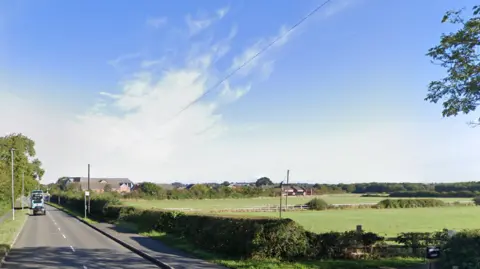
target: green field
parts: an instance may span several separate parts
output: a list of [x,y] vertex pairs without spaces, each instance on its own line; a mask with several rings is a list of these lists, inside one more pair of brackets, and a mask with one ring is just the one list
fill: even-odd
[[[394,236],[401,232],[429,232],[436,231],[446,228],[456,230],[476,228],[480,228],[480,207],[470,206],[463,206],[459,207],[418,208],[404,209],[358,209],[338,210],[316,211],[290,212],[283,212],[282,217],[287,218],[291,218],[309,230],[316,232],[339,231],[354,230],[357,225],[362,225],[364,230],[378,233],[383,235]],[[227,213],[230,214],[239,214],[253,216],[278,216],[278,212],[252,212],[250,213]]]
[[[189,200],[124,200],[124,204],[145,208],[186,208],[206,210],[233,208],[245,208],[258,206],[277,205],[279,204],[279,197],[264,197],[262,198],[240,199],[233,199]],[[336,195],[328,195],[318,196],[330,204],[349,204],[372,203],[376,203],[386,198],[384,197],[361,197],[360,195],[352,194],[340,194]],[[313,198],[307,196],[305,197],[288,197],[288,204],[293,205],[300,204],[304,204]],[[447,202],[464,201],[472,201],[472,198],[439,198],[439,199]]]
[[[316,232],[339,231],[353,230],[358,225],[362,225],[364,230],[395,237],[399,232],[428,232],[440,230],[444,228],[459,230],[469,228],[480,228],[480,207],[468,206],[458,207],[421,208],[403,209],[353,209],[318,211],[283,212],[283,217],[291,218],[309,230]],[[279,198],[256,198],[251,199],[195,200],[125,200],[124,204],[145,208],[188,208],[206,210],[232,208],[245,208],[257,206],[278,205]],[[349,194],[345,195],[326,195],[321,197],[331,204],[346,204],[375,203],[385,198],[379,197],[361,197],[357,195]],[[233,213],[229,212],[228,215],[269,216],[274,217],[278,216],[278,212],[243,212]],[[312,197],[288,197],[289,204],[304,204]],[[471,198],[444,198],[440,199],[447,202],[464,201],[471,201]]]

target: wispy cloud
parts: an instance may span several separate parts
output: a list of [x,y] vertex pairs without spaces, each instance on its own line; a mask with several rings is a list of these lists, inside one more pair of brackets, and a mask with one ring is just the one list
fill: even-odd
[[199,33],[209,27],[215,22],[221,19],[228,13],[229,9],[228,7],[224,7],[224,8],[219,9],[212,15],[207,15],[204,13],[200,13],[200,12],[195,16],[190,15],[192,14],[188,14],[185,19],[187,25],[189,29],[190,35],[195,35]]
[[146,20],[146,24],[154,28],[159,28],[167,24],[167,18],[165,17],[156,17],[154,18],[149,18]]
[[337,0],[331,2],[327,5],[320,12],[323,18],[327,18],[335,15],[341,12],[358,4],[364,0]]
[[[259,71],[262,78],[267,78],[273,71],[274,65],[274,61],[268,57],[275,50],[273,49],[281,47],[284,45],[291,39],[293,32],[288,32],[289,27],[283,26],[279,30],[278,34],[270,37],[261,38],[249,47],[245,48],[241,54],[233,58],[232,64],[230,68],[232,70],[238,69],[246,62],[253,58],[253,59],[237,73],[241,76],[246,76],[250,74],[255,71]],[[273,43],[276,42],[272,46],[268,52],[262,52],[263,49]],[[258,55],[261,51],[263,54]],[[254,58],[257,54],[258,56]]]
[[126,62],[140,58],[142,54],[140,53],[128,53],[130,54],[126,54],[119,56],[116,58],[112,60],[107,61],[107,63],[116,69],[120,69],[121,65]]
[[229,11],[229,7],[223,7],[225,8],[218,9],[216,13],[217,13],[219,19],[223,18],[228,12]]

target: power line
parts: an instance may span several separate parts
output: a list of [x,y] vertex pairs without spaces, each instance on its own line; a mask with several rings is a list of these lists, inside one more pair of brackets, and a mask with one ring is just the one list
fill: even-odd
[[262,49],[257,52],[254,56],[250,58],[241,65],[228,74],[226,76],[211,87],[200,96],[188,104],[177,113],[173,117],[166,121],[167,122],[175,118],[207,95],[231,77],[238,71],[246,66],[271,47],[287,35],[313,15],[330,2],[333,0],[327,0],[319,5],[305,16],[287,30],[287,31],[280,35]]

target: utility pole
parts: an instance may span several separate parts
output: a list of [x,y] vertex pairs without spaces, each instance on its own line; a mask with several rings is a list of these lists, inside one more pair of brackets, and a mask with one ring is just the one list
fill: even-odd
[[[288,210],[288,190],[287,192],[287,196],[286,194],[285,202],[286,210]],[[287,189],[289,186],[289,170],[287,170],[286,183],[287,181]]]
[[[88,192],[90,192],[90,164],[88,164]],[[88,213],[90,216],[90,195],[88,195]]]
[[13,148],[11,148],[11,171],[12,175],[11,180],[12,187],[11,185],[12,199],[12,220],[15,220],[15,204],[14,187],[14,153],[15,149]]
[[279,213],[279,217],[282,218],[282,204],[283,188],[283,182],[284,181],[280,182],[280,204]]
[[24,200],[25,196],[24,195],[24,177],[25,173],[23,170],[22,177],[22,199],[21,197],[22,201],[21,199],[22,207],[22,212],[24,209]]

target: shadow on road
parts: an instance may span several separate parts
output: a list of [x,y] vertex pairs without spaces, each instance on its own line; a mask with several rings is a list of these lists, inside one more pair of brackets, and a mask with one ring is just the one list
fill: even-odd
[[74,253],[69,247],[29,247],[25,248],[12,249],[6,259],[4,264],[0,268],[23,269],[37,268],[41,269],[46,268],[86,268],[91,269],[96,268],[100,269],[111,268],[139,269],[156,268],[154,265],[146,261],[142,258],[134,254],[130,255],[124,255],[113,250],[105,249],[75,249]]

